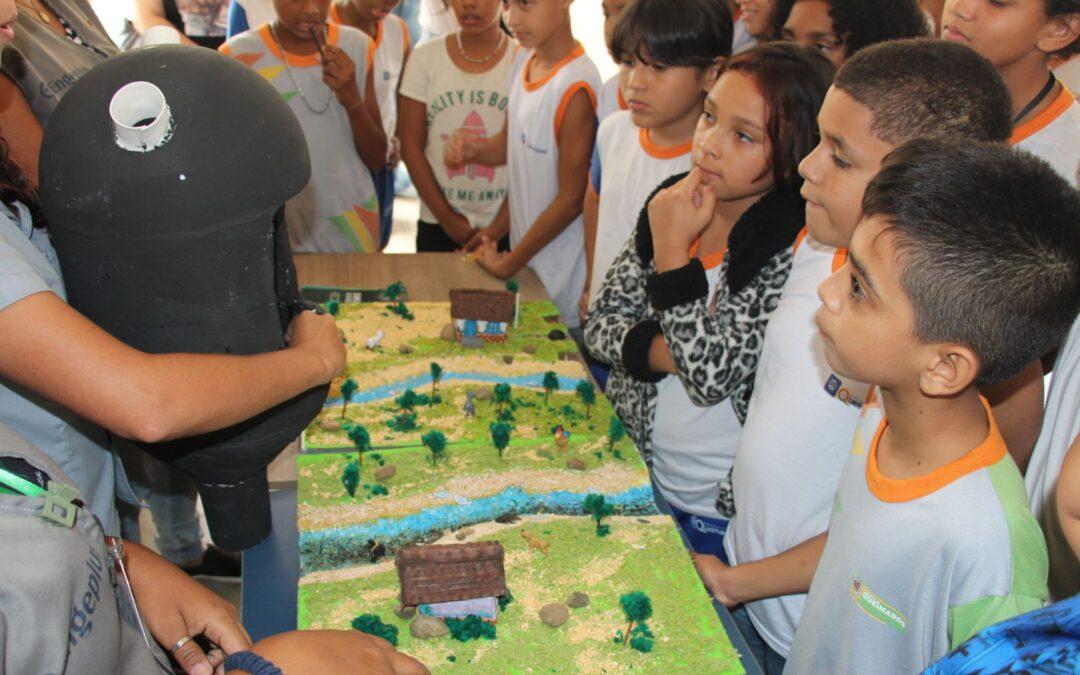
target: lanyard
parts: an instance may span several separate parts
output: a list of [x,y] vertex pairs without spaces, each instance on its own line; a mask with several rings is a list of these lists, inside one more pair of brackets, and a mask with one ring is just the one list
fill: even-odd
[[1040,104],[1052,90],[1056,82],[1056,78],[1051,72],[1045,85],[1040,91],[1013,119],[1013,127]]
[[33,497],[40,497],[46,495],[46,490],[19,476],[4,469],[0,468],[0,485],[4,486],[22,495]]

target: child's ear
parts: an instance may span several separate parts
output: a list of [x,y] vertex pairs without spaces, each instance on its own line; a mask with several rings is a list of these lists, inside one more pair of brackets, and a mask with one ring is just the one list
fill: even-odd
[[1067,47],[1080,37],[1080,14],[1067,14],[1050,18],[1047,22],[1042,36],[1036,44],[1037,48],[1045,54],[1051,54]]
[[929,397],[944,397],[956,395],[975,382],[980,366],[978,356],[969,348],[955,343],[942,343],[927,346],[928,366],[919,374],[919,386],[923,394]]
[[702,87],[707,96],[716,82],[722,69],[727,61],[726,57],[717,57],[711,65],[706,68],[702,82]]

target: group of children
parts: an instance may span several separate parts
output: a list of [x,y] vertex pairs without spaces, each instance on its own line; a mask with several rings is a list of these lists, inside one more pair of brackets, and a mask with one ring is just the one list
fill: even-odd
[[[290,206],[289,221],[297,251],[377,250],[386,237],[376,214],[391,208],[378,174],[402,157],[423,201],[418,251],[467,250],[492,275],[508,279],[527,265],[538,275],[576,340],[611,370],[606,392],[650,468],[657,504],[677,521],[707,589],[729,606],[756,659],[771,672],[898,672],[924,669],[982,629],[1044,604],[1050,588],[1059,601],[1079,591],[1080,449],[1080,398],[1080,105],[1049,68],[1080,50],[1080,3],[1075,0],[947,0],[922,7],[914,0],[739,0],[735,11],[723,0],[603,0],[605,35],[620,72],[604,83],[570,29],[569,0],[446,0],[461,29],[413,50],[383,0],[276,0],[276,20],[231,39],[222,50],[262,72],[296,111],[312,149],[312,194]],[[1044,416],[1043,375],[1054,370]]]

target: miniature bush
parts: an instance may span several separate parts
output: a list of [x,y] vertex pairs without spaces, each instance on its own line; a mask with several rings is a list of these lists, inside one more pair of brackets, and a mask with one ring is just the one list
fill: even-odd
[[542,385],[545,391],[544,400],[545,407],[547,404],[548,406],[549,396],[553,391],[557,391],[559,388],[559,380],[557,374],[553,371],[548,371],[543,375]]
[[514,601],[513,594],[508,587],[506,594],[498,597],[498,605],[500,611],[506,611],[506,608]]
[[343,402],[341,417],[344,418],[349,401],[358,389],[357,383],[351,378],[347,378],[342,384],[340,388]]
[[585,407],[585,418],[589,420],[591,407],[596,401],[595,389],[592,384],[585,380],[580,380],[576,388],[576,392]]
[[[634,624],[644,622],[652,616],[651,600],[644,592],[636,591],[620,596],[620,603],[629,624],[623,637],[624,645],[630,639],[634,629]],[[639,633],[637,638],[650,639],[646,635]]]
[[606,502],[603,495],[593,493],[586,496],[582,507],[585,512],[591,515],[596,525],[596,535],[603,537],[610,533],[610,526],[602,524],[602,520],[614,513],[614,506]]
[[445,622],[450,631],[452,638],[461,642],[467,642],[471,640],[483,639],[492,640],[496,638],[496,625],[487,622],[475,615],[470,615],[463,619],[448,618]]
[[421,437],[421,441],[428,449],[430,453],[430,460],[433,466],[436,464],[444,457],[447,440],[445,436],[441,431],[433,430],[425,434]]
[[355,497],[356,490],[360,482],[360,468],[358,460],[351,460],[346,465],[341,476],[341,481],[345,489],[350,497]]
[[396,647],[398,643],[398,634],[399,630],[397,626],[385,624],[376,614],[362,614],[355,617],[351,623],[352,628],[364,633],[376,636],[384,639],[392,645]]

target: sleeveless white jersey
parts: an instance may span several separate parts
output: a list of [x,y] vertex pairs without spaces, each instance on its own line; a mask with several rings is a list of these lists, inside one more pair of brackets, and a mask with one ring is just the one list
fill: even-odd
[[[559,155],[557,140],[564,113],[572,97],[580,90],[586,90],[595,110],[596,93],[600,86],[600,74],[579,44],[553,71],[541,80],[527,81],[527,75],[534,50],[519,49],[515,55],[510,77],[510,98],[508,116],[507,156],[509,177],[510,241],[512,249],[519,243],[540,214],[552,203],[558,192],[557,170]],[[583,219],[579,214],[567,228],[531,259],[529,265],[538,275],[549,295],[558,308],[563,322],[570,328],[579,328],[578,305],[585,283],[585,261]]]
[[[404,67],[405,55],[410,46],[410,39],[407,25],[399,16],[391,14],[386,16],[379,22],[374,40],[375,53],[373,61],[373,84],[382,124],[388,143],[387,150],[388,158],[391,152],[390,139],[396,135],[397,106],[397,91]],[[335,4],[331,6],[330,21],[336,24],[342,24],[338,8]]]
[[617,73],[604,82],[601,87],[598,98],[597,111],[598,123],[601,123],[610,115],[621,110],[627,110],[628,106],[623,96],[619,83],[619,74]]
[[635,127],[629,111],[620,111],[611,115],[601,123],[597,138],[597,150],[601,169],[600,198],[590,297],[596,298],[608,270],[635,229],[639,214],[649,196],[658,185],[671,176],[691,170],[691,141],[672,147],[661,147],[651,141],[647,130]]

